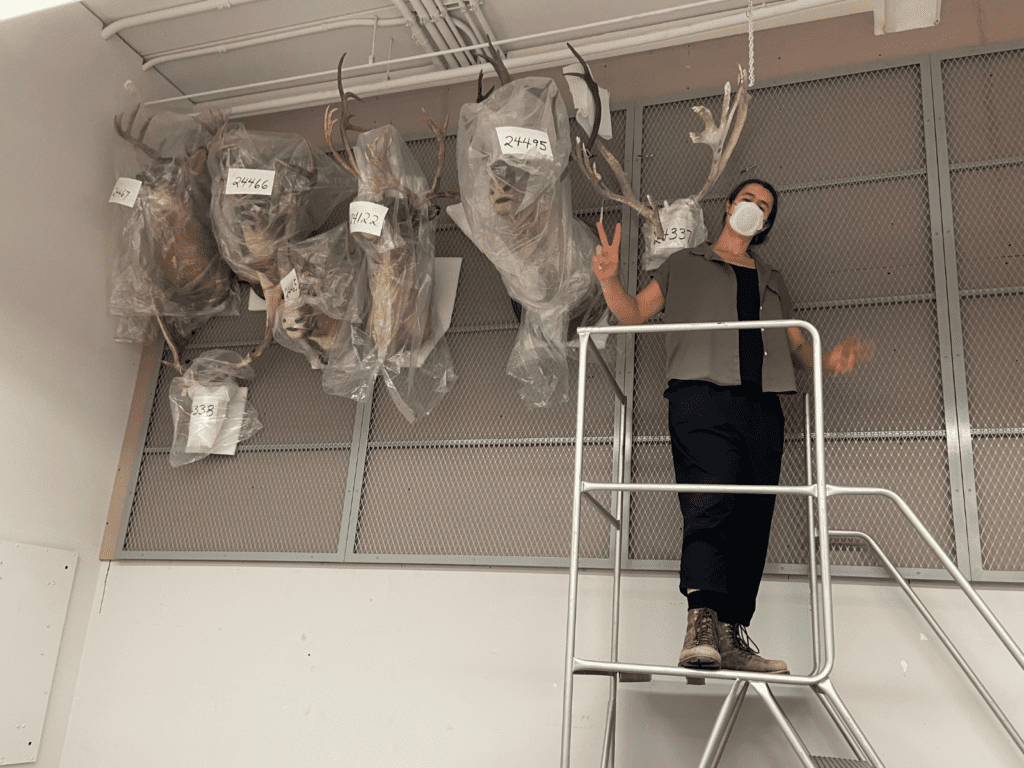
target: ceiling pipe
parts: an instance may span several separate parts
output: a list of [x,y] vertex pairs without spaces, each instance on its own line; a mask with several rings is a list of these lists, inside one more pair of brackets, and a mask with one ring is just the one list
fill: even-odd
[[[465,45],[465,41],[461,40],[458,32],[455,27],[442,0],[422,0],[431,16],[431,22],[439,29],[449,48],[455,49]],[[461,53],[456,56],[462,66],[471,66],[475,63],[471,55],[467,53]]]
[[444,39],[439,28],[432,20],[422,0],[394,0],[406,2],[417,16],[422,27],[430,36],[437,50],[441,53],[452,68],[464,67],[464,62],[449,51],[453,46]]
[[484,33],[485,39],[492,41],[499,54],[504,58],[506,54],[499,45],[497,39],[486,18],[481,7],[481,0],[467,0],[474,15],[480,23]]
[[398,9],[409,27],[411,35],[417,44],[424,50],[435,54],[431,57],[440,70],[445,70],[450,67],[449,63],[443,58],[436,55],[436,49],[431,44],[426,37],[420,24],[411,10],[404,0],[391,0],[393,6]]
[[457,0],[459,7],[472,31],[471,38],[474,43],[483,43],[485,40],[484,36],[477,24],[473,13],[466,0]]
[[104,27],[101,31],[101,37],[106,40],[125,29],[189,16],[211,11],[227,10],[233,7],[259,1],[261,0],[203,0],[203,1],[127,17],[114,21]]
[[243,39],[226,40],[195,47],[173,51],[157,55],[144,61],[143,71],[168,62],[195,58],[215,54],[221,54],[240,49],[346,28],[362,26],[367,27],[386,27],[403,26],[407,23],[401,19],[347,19],[330,20],[292,27]]
[[470,40],[469,45],[478,45],[482,43],[482,39],[478,38],[471,26],[462,20],[452,16],[452,24],[462,32],[465,39]]
[[[648,46],[663,46],[677,44],[694,37],[711,33],[732,34],[747,30],[746,14],[744,10],[710,19],[676,26],[654,32],[575,46],[582,56],[592,60],[636,51]],[[352,92],[363,97],[469,82],[484,68],[481,64],[473,67],[425,74],[353,86]],[[838,5],[842,14],[857,13],[873,9],[879,0],[867,3],[857,0],[787,0],[762,9],[758,15],[758,24],[789,15]],[[329,104],[335,97],[334,91],[324,91],[296,96],[272,99],[229,107],[230,115],[239,117]],[[569,51],[554,50],[542,53],[505,59],[505,67],[512,73],[578,63]],[[563,33],[578,28],[557,31]],[[516,39],[502,41],[506,44]]]

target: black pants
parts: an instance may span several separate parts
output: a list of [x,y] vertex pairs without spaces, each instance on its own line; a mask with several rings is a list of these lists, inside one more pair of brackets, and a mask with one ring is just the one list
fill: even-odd
[[[779,481],[784,433],[784,419],[777,394],[747,393],[740,387],[724,387],[704,382],[673,380],[664,394],[669,401],[669,425],[677,483],[776,485]],[[680,493],[679,499],[685,525],[680,565],[680,591],[690,588],[724,593],[719,619],[748,626],[753,615],[765,562],[775,501],[775,495]]]

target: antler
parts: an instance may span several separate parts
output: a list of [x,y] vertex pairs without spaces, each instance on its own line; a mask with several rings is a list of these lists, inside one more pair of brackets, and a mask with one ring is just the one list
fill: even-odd
[[[351,146],[347,136],[347,131],[364,131],[365,129],[351,125],[352,116],[348,107],[348,97],[361,101],[360,97],[353,93],[344,91],[342,76],[342,68],[344,60],[346,54],[342,54],[338,65],[337,76],[338,87],[341,100],[341,120],[333,118],[338,108],[326,107],[324,124],[325,136],[329,147],[336,161],[347,171],[358,179],[359,172]],[[334,147],[332,139],[333,129],[338,124],[347,158],[342,158]]]
[[[602,196],[630,207],[651,223],[657,238],[664,238],[664,231],[657,208],[653,205],[643,205],[633,192],[620,163],[598,138],[601,116],[600,97],[598,87],[585,60],[568,42],[568,47],[583,66],[584,73],[568,73],[582,78],[587,84],[595,101],[596,111],[594,127],[585,147],[578,136],[573,145],[573,155],[584,175]],[[616,193],[610,190],[604,183],[600,174],[597,170],[592,151],[595,147],[608,164],[616,178],[620,192]]]
[[123,113],[115,116],[114,121],[115,130],[124,139],[143,152],[153,160],[158,156],[157,150],[145,144],[144,141],[145,135],[153,118],[152,116],[145,120],[141,127],[137,138],[132,135],[135,121],[141,108],[141,102],[135,108],[130,115],[127,128],[123,128],[121,124]]
[[461,196],[461,192],[437,189],[443,170],[446,147],[446,135],[449,119],[448,113],[445,114],[443,123],[440,127],[429,117],[424,108],[423,113],[424,121],[434,134],[438,142],[438,161],[433,183],[427,195],[427,199],[440,198],[456,198]]
[[593,127],[591,134],[588,138],[586,148],[588,154],[592,153],[593,146],[597,140],[602,117],[600,93],[598,85],[594,79],[588,64],[579,53],[575,50],[571,44],[567,43],[569,49],[581,64],[584,70],[583,74],[574,72],[565,73],[568,75],[579,77],[584,80],[589,89],[592,98],[595,105],[595,115]]
[[[484,53],[480,51],[474,51],[474,55],[491,64],[498,76],[500,84],[503,86],[511,82],[511,78],[502,60],[501,55],[493,45],[488,35],[487,39],[489,54]],[[494,86],[485,94],[482,93],[482,88],[483,70],[481,70],[478,76],[478,90],[477,103],[481,102],[489,96],[494,90]]]
[[622,168],[618,161],[599,139],[594,145],[614,172],[621,193],[612,192],[604,183],[591,156],[586,155],[578,136],[573,149],[573,154],[585,176],[600,194],[607,198],[628,206],[636,211],[644,218],[651,222],[656,238],[664,238],[664,232],[658,210],[653,204],[645,205],[639,201],[633,192]]
[[745,122],[750,97],[748,92],[744,70],[740,66],[739,70],[738,87],[735,101],[730,110],[731,90],[729,81],[725,84],[720,125],[716,126],[709,110],[702,105],[694,106],[693,110],[703,118],[705,125],[705,130],[699,134],[693,132],[689,134],[692,142],[710,145],[713,154],[711,168],[707,180],[695,199],[700,202],[720,176],[737,142]]

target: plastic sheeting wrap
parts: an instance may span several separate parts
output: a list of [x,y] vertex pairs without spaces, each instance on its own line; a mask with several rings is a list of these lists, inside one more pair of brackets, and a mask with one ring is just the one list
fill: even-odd
[[658,210],[665,233],[665,237],[660,239],[655,238],[652,224],[645,219],[642,228],[644,243],[644,250],[642,256],[642,266],[644,270],[651,271],[656,269],[673,253],[679,250],[693,247],[707,240],[707,231],[704,223],[702,208],[694,196],[676,200],[671,203],[667,202]]
[[348,224],[341,225],[297,244],[286,244],[278,250],[278,269],[285,287],[284,300],[277,313],[273,337],[283,346],[304,355],[313,369],[321,369],[326,365],[339,337],[346,337],[350,332],[352,299],[363,276],[363,255],[352,253],[348,247]]
[[209,166],[213,182],[211,212],[214,232],[222,254],[240,279],[252,284],[267,300],[267,330],[264,342],[248,359],[256,358],[269,343],[281,304],[280,281],[288,272],[282,272],[281,250],[302,241],[320,229],[355,192],[357,186],[352,178],[298,135],[248,131],[242,125],[229,123],[222,127],[210,146]]
[[582,324],[596,325],[605,307],[600,285],[592,271],[591,261],[598,238],[573,216],[568,168],[571,140],[568,116],[554,81],[544,78],[521,78],[501,87],[479,104],[467,104],[461,109],[457,148],[458,171],[463,203],[448,210],[454,219],[500,273],[509,295],[524,307],[518,336],[507,366],[507,373],[522,382],[520,394],[527,403],[541,407],[567,400],[569,382],[567,334],[570,318],[581,318]]
[[[305,239],[322,225],[331,213],[355,192],[353,180],[298,135],[248,131],[241,124],[229,123],[222,127],[210,147],[209,167],[213,181],[212,200],[213,229],[224,257],[241,280],[261,287],[261,276],[270,277],[273,285],[279,281],[277,251],[284,244]],[[274,172],[272,182],[257,183],[255,174],[230,174],[232,170]]]
[[238,313],[239,291],[230,269],[220,256],[211,230],[210,211],[211,180],[207,168],[207,143],[213,138],[210,129],[189,116],[164,111],[150,118],[142,114],[139,93],[129,81],[126,85],[119,125],[132,139],[119,139],[115,156],[115,171],[118,179],[142,182],[132,206],[118,205],[121,244],[115,260],[109,310],[119,317],[114,338],[128,342],[148,342],[156,338],[153,316],[164,317],[174,334],[184,338],[213,315]]
[[453,385],[455,374],[451,356],[434,304],[434,230],[427,196],[429,184],[395,127],[389,125],[361,134],[353,150],[359,174],[359,193],[350,208],[352,239],[363,256],[364,272],[352,298],[348,337],[339,339],[321,379],[327,393],[364,400],[371,396],[376,375],[382,374],[397,408],[411,422],[429,413]]
[[253,369],[248,366],[238,367],[243,359],[237,352],[216,349],[204,353],[193,361],[184,374],[171,380],[169,396],[174,434],[169,463],[175,468],[200,460],[213,453],[234,454],[237,443],[253,437],[263,426],[247,397],[247,389],[239,387],[237,379],[253,379]]

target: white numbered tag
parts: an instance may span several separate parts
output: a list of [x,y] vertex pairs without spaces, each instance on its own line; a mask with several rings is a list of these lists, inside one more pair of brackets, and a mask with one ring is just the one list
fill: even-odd
[[543,131],[512,126],[496,127],[497,134],[502,153],[521,156],[536,153],[540,154],[548,158],[553,158],[550,141],[547,133]]
[[229,168],[226,181],[225,194],[232,195],[250,194],[271,196],[273,189],[274,181],[276,172],[272,170]]
[[130,208],[134,207],[142,184],[141,180],[122,177],[116,183],[108,202],[120,204]]
[[653,228],[648,221],[643,224],[643,231],[647,247],[643,255],[643,269],[648,270],[655,269],[662,264],[669,255],[684,248],[691,248],[706,239],[707,234],[701,206],[691,197],[667,203],[658,211],[665,235],[662,239],[654,239]]
[[215,443],[225,417],[229,399],[227,387],[217,387],[211,388],[196,386],[191,389],[191,403],[188,440],[185,451],[193,453],[208,453]]
[[381,234],[388,208],[385,206],[367,201],[355,201],[350,204],[349,210],[350,220],[350,232],[359,232],[377,236]]
[[298,299],[300,294],[299,283],[295,268],[281,280],[281,285],[283,293],[283,301]]

